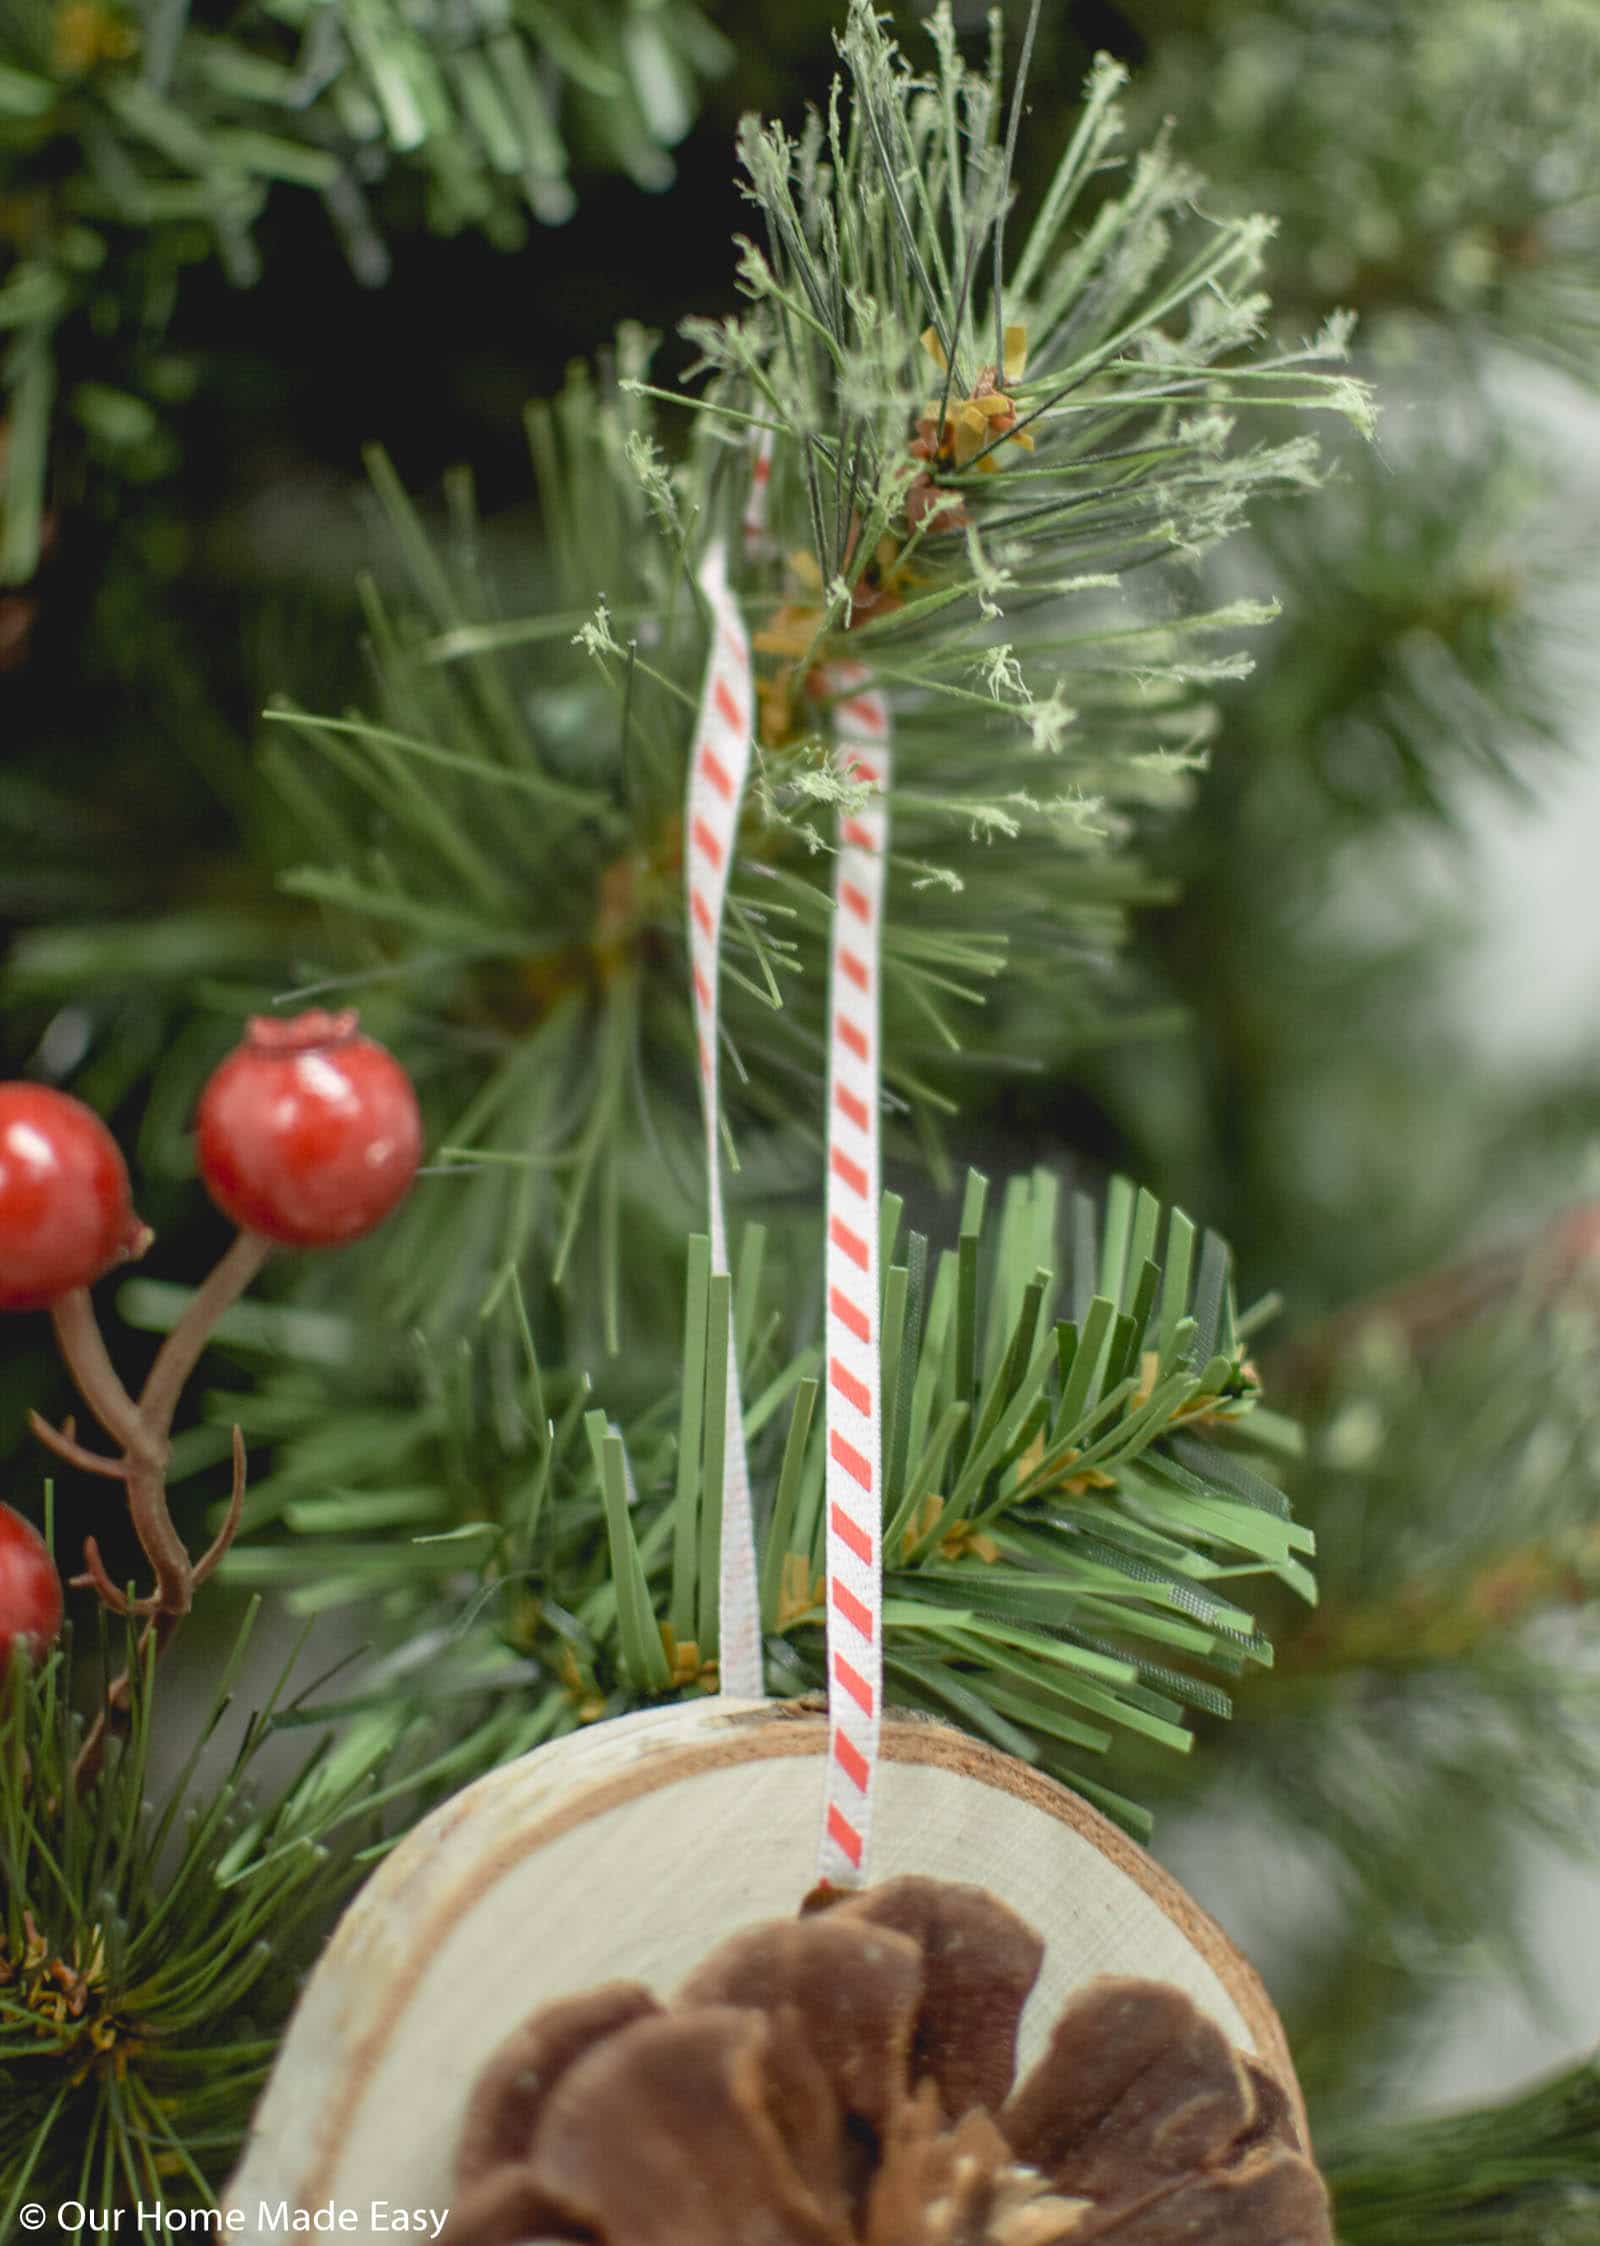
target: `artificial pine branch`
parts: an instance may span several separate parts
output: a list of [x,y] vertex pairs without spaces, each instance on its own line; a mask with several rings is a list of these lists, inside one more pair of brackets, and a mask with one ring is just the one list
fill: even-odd
[[357,1851],[382,1838],[382,1787],[415,1772],[426,1799],[430,1775],[413,1742],[398,1756],[404,1716],[348,1729],[334,1752],[319,1747],[269,1808],[257,1808],[251,1790],[260,1754],[299,1714],[284,1674],[248,1722],[220,1778],[200,1782],[195,1765],[229,1708],[256,1614],[253,1607],[240,1626],[176,1779],[162,1785],[152,1767],[155,1649],[113,1623],[101,1653],[108,1673],[123,1653],[130,1682],[126,1729],[83,1794],[73,1784],[84,1728],[71,1711],[64,1651],[34,1674],[21,1657],[0,1684],[0,2234],[8,2235],[25,2199],[97,2207],[208,2204],[238,2146],[304,1965],[359,1874]]
[[[245,7],[219,29],[151,0],[12,0],[0,57],[0,328],[8,332],[0,426],[0,586],[31,578],[45,537],[50,456],[60,428],[136,481],[172,464],[167,409],[193,385],[189,371],[159,348],[184,267],[210,256],[241,286],[260,277],[262,222],[273,197],[307,191],[321,198],[358,283],[380,284],[391,272],[392,176],[421,178],[432,232],[480,228],[505,249],[524,241],[527,217],[559,224],[576,208],[569,145],[658,189],[673,176],[666,149],[688,129],[704,78],[726,68],[732,50],[692,0],[671,0],[645,11],[617,4],[529,10],[317,0]],[[88,362],[93,375],[60,374]]]
[[[1394,447],[1380,471],[1367,455],[1352,459],[1316,501],[1319,537],[1309,546],[1291,510],[1269,510],[1258,523],[1261,548],[1283,602],[1283,621],[1268,646],[1251,714],[1238,712],[1241,756],[1248,731],[1262,756],[1291,767],[1281,797],[1294,785],[1294,763],[1337,815],[1329,841],[1399,811],[1453,826],[1466,788],[1482,780],[1516,794],[1526,790],[1529,758],[1560,741],[1567,684],[1549,614],[1564,571],[1563,536],[1552,519],[1553,469],[1517,430],[1490,421],[1471,439],[1458,430]],[[1297,874],[1303,884],[1317,869],[1308,861]]]
[[[1487,381],[1485,352],[1540,354],[1540,323],[1516,309],[1519,279],[1557,268],[1594,213],[1558,183],[1591,170],[1589,109],[1566,94],[1595,68],[1594,23],[1586,10],[1535,0],[1515,21],[1472,0],[1383,10],[1284,0],[1272,7],[1171,11],[1151,0],[1139,20],[1158,33],[1149,115],[1171,107],[1180,86],[1200,88],[1193,152],[1215,174],[1221,207],[1282,207],[1273,286],[1301,322],[1360,295],[1363,348],[1391,403],[1381,465],[1356,451],[1308,508],[1258,514],[1254,544],[1285,609],[1247,686],[1223,689],[1223,745],[1195,810],[1165,860],[1182,902],[1144,921],[1145,958],[1198,1028],[1133,1069],[1113,1052],[1089,1064],[1097,1089],[1162,1190],[1206,1207],[1235,1244],[1243,1270],[1290,1278],[1293,1315],[1310,1320],[1410,1269],[1452,1261],[1489,1221],[1517,1222],[1523,1181],[1535,1203],[1572,1192],[1577,1158],[1556,1106],[1445,1028],[1484,889],[1469,852],[1479,803],[1508,818],[1530,776],[1571,731],[1561,607],[1578,520],[1563,521],[1564,442],[1530,406],[1529,370]],[[1427,823],[1451,884],[1417,880],[1408,822]],[[1581,350],[1588,279],[1573,272],[1565,350]],[[1501,258],[1521,213],[1536,216],[1531,264]],[[1360,273],[1366,259],[1393,260],[1388,286],[1368,292]]]
[[[560,1285],[596,1211],[624,1205],[641,1129],[667,1148],[689,1141],[695,1093],[679,874],[682,778],[705,649],[690,569],[714,529],[737,533],[757,435],[772,440],[770,532],[735,570],[761,659],[758,770],[741,838],[726,960],[736,1123],[790,1124],[821,1067],[829,814],[849,791],[831,769],[825,665],[847,647],[890,698],[898,741],[884,979],[886,1083],[899,1144],[941,1157],[939,1127],[973,1054],[1032,1069],[1135,1017],[1111,977],[1127,907],[1155,896],[1136,842],[1149,810],[1181,801],[1213,721],[1210,688],[1249,667],[1235,642],[1273,614],[1260,600],[1191,608],[1181,571],[1242,524],[1255,497],[1316,483],[1310,438],[1242,442],[1295,406],[1371,418],[1362,384],[1304,367],[1345,350],[1340,324],[1303,351],[1261,348],[1263,223],[1198,217],[1198,182],[1159,144],[1090,219],[1078,207],[1116,138],[1116,70],[1096,69],[1076,135],[997,295],[989,280],[1010,188],[997,82],[964,69],[946,11],[935,15],[936,76],[916,76],[863,7],[842,42],[850,81],[793,144],[780,128],[746,127],[740,151],[769,245],[743,247],[744,319],[688,323],[707,374],[686,459],[672,466],[643,334],[624,329],[613,361],[528,417],[549,534],[549,597],[534,614],[506,614],[477,569],[469,489],[456,484],[457,553],[438,554],[381,459],[372,465],[412,581],[411,614],[367,595],[378,710],[332,718],[284,708],[270,767],[325,835],[322,861],[289,870],[284,886],[326,908],[337,957],[404,984],[443,1046],[469,1032],[490,1068],[459,1072],[443,1158],[469,1171],[451,1204],[448,1257],[424,1208],[389,1246],[390,1301],[442,1333],[542,1260]],[[617,1260],[600,1247],[607,1342],[621,1332]],[[1140,595],[1156,563],[1171,565],[1159,597]],[[990,993],[1003,962],[1020,1001]]]
[[[1586,0],[1527,0],[1512,12],[1489,0],[1360,0],[1350,8],[1299,0],[1274,8],[1170,8],[1165,0],[1136,0],[1132,13],[1162,31],[1162,63],[1141,89],[1156,117],[1179,100],[1195,145],[1214,144],[1222,171],[1282,217],[1284,249],[1279,291],[1307,318],[1329,303],[1353,305],[1366,323],[1420,318],[1435,326],[1429,348],[1436,360],[1444,334],[1470,360],[1491,340],[1546,358],[1581,383],[1593,382],[1600,265],[1595,196],[1600,30]],[[1462,131],[1470,130],[1471,161],[1463,161]]]
[[1523,1842],[1533,1832],[1576,1854],[1592,1846],[1588,1811],[1600,1773],[1594,1742],[1595,1690],[1582,1658],[1582,1629],[1600,1588],[1600,1495],[1593,1265],[1578,1253],[1588,1228],[1568,1218],[1518,1256],[1501,1253],[1379,1302],[1330,1363],[1301,1355],[1321,1389],[1295,1494],[1319,1540],[1319,1610],[1272,1626],[1279,1656],[1269,1688],[1241,1678],[1233,1721],[1196,1768],[1235,1814],[1246,1804],[1294,1850],[1314,1845],[1326,1901],[1285,1967],[1280,1995],[1302,2081],[1319,2124],[1354,2125],[1379,2090],[1397,2089],[1438,2026],[1437,1995],[1488,1956],[1528,1985],[1538,1984],[1519,1926]]
[[[886,1438],[887,1656],[897,1699],[964,1720],[1144,1828],[1144,1812],[1086,1772],[1122,1731],[1187,1752],[1186,1708],[1226,1716],[1229,1684],[1272,1658],[1238,1585],[1253,1576],[1310,1596],[1309,1539],[1271,1479],[1270,1459],[1296,1446],[1292,1428],[1264,1409],[1229,1311],[1225,1251],[1177,1213],[1165,1223],[1154,1200],[1118,1183],[1100,1229],[1081,1197],[1071,1212],[1076,1248],[1062,1260],[1053,1180],[1018,1178],[989,1216],[985,1181],[969,1180],[959,1243],[934,1257],[916,1233],[898,1258],[899,1203],[886,1204],[885,1352],[893,1406]],[[807,1691],[822,1681],[819,1352],[771,1302],[811,1296],[789,1258],[765,1276],[766,1237],[753,1227],[740,1249],[736,1284],[710,1279],[705,1240],[691,1243],[683,1372],[666,1393],[615,1377],[597,1384],[543,1367],[514,1289],[489,1325],[475,1367],[451,1351],[436,1382],[406,1405],[310,1407],[316,1383],[295,1372],[209,1404],[275,1446],[273,1470],[254,1487],[230,1579],[282,1590],[303,1614],[382,1601],[395,1636],[424,1631],[431,1691],[470,1695],[497,1669],[542,1738],[715,1680],[715,1514],[704,1493],[719,1486],[721,1333],[733,1322],[754,1474],[766,1498],[760,1530],[769,1681],[775,1691]]]
[[1422,2120],[1378,2120],[1348,2131],[1323,2149],[1323,2167],[1332,2188],[1340,2246],[1572,2246],[1591,2246],[1600,2233],[1600,2064],[1591,2058],[1502,2101]]

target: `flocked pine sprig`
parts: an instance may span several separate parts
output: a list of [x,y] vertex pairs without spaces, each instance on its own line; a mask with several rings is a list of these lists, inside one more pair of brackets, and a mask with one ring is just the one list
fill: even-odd
[[[464,1775],[455,1745],[415,1726],[416,1706],[399,1694],[304,1752],[289,1782],[262,1752],[312,1721],[290,1681],[291,1661],[250,1712],[218,1775],[213,1766],[219,1731],[242,1684],[255,1608],[240,1623],[209,1698],[190,1719],[177,1772],[164,1776],[154,1744],[155,1649],[140,1654],[131,1627],[105,1622],[104,1668],[131,1670],[128,1723],[93,1784],[81,1795],[72,1783],[85,1728],[71,1710],[64,1650],[34,1671],[23,1657],[0,1682],[0,2235],[14,2236],[19,2206],[75,2201],[97,2209],[209,2206],[234,2162],[302,1975],[373,1850],[386,1846],[395,1801],[420,1810]],[[514,1722],[503,1733],[507,1753],[521,1744]]]
[[691,1182],[697,1098],[681,878],[681,799],[707,637],[691,574],[712,533],[739,525],[757,434],[772,435],[772,560],[735,560],[760,665],[761,729],[724,942],[729,1121],[743,1151],[755,1125],[815,1132],[824,1041],[829,860],[844,783],[830,757],[825,659],[844,650],[868,664],[893,706],[897,754],[882,987],[890,1141],[941,1160],[940,1120],[971,1076],[1058,1065],[1088,1039],[1148,1026],[1114,964],[1128,908],[1160,894],[1138,855],[1142,821],[1181,802],[1212,725],[1214,684],[1248,667],[1239,642],[1272,612],[1249,598],[1191,614],[1182,599],[1183,562],[1240,521],[1252,493],[1315,479],[1309,439],[1279,434],[1286,406],[1369,410],[1361,386],[1255,346],[1262,223],[1218,224],[1193,215],[1196,182],[1159,147],[1137,166],[1123,196],[1078,213],[1114,136],[1115,71],[1099,69],[1053,187],[1006,274],[1000,226],[1019,102],[961,65],[946,12],[935,14],[937,81],[913,78],[868,11],[857,8],[844,44],[852,85],[794,147],[777,128],[744,134],[752,193],[772,218],[773,247],[744,253],[749,319],[695,330],[713,372],[687,457],[674,464],[644,335],[625,329],[612,359],[528,416],[549,545],[530,586],[497,588],[483,562],[464,478],[450,486],[454,538],[440,550],[381,461],[374,469],[411,581],[399,600],[367,595],[378,706],[335,718],[282,709],[271,767],[317,845],[285,885],[328,912],[330,977],[397,979],[461,1060],[439,1142],[458,1179],[446,1253],[432,1207],[418,1209],[386,1251],[394,1305],[442,1330],[541,1260],[563,1284],[596,1240],[608,1340],[620,1335],[618,1241],[647,1145]]
[[[1261,406],[1329,407],[1369,427],[1371,407],[1363,384],[1309,367],[1345,356],[1347,325],[1335,321],[1314,344],[1286,353],[1261,344],[1267,301],[1259,286],[1270,221],[1210,219],[1198,207],[1203,184],[1162,140],[1139,156],[1113,196],[1097,180],[1117,163],[1119,67],[1100,59],[1075,129],[1031,225],[1006,224],[1027,57],[1006,105],[995,63],[980,77],[961,63],[947,7],[934,12],[935,75],[925,80],[898,53],[865,0],[855,0],[841,46],[851,82],[795,141],[781,126],[745,125],[740,151],[765,238],[745,244],[739,277],[755,308],[745,321],[688,323],[717,381],[701,411],[734,439],[752,425],[772,436],[771,541],[791,581],[780,616],[798,668],[850,626],[851,650],[894,682],[940,692],[938,666],[921,673],[914,650],[965,648],[971,671],[1004,639],[1009,657],[988,724],[974,726],[974,760],[1032,721],[1036,746],[1060,747],[1080,652],[1091,683],[1145,666],[1121,662],[1105,613],[1119,573],[1168,555],[1205,553],[1244,520],[1252,494],[1316,480],[1314,442],[1268,429]],[[766,726],[781,742],[808,683],[802,672]],[[1213,628],[1231,639],[1246,619],[1234,615]]]
[[556,224],[573,213],[572,151],[660,189],[673,177],[667,149],[689,129],[705,77],[726,68],[732,49],[693,0],[503,8],[486,1],[254,0],[220,24],[153,0],[12,0],[0,40],[0,331],[7,336],[0,407],[0,585],[27,580],[39,560],[50,458],[61,437],[114,472],[142,480],[172,464],[167,408],[193,386],[193,371],[162,348],[164,329],[185,267],[208,255],[239,285],[262,270],[261,222],[273,197],[308,192],[321,200],[360,284],[388,277],[394,178],[420,174],[436,233],[478,227],[503,248],[525,238],[528,218]]
[[[1188,1710],[1227,1714],[1229,1681],[1272,1659],[1240,1584],[1271,1578],[1308,1597],[1310,1538],[1271,1479],[1271,1459],[1295,1448],[1295,1430],[1264,1407],[1230,1304],[1225,1249],[1119,1181],[1101,1223],[1077,1195],[1062,1258],[1055,1182],[1043,1173],[1014,1181],[989,1215],[985,1180],[969,1179],[958,1243],[935,1255],[885,1202],[885,1652],[892,1699],[951,1717],[1071,1782],[1138,1827],[1142,1811],[1096,1776],[1097,1759],[1133,1735],[1185,1752]],[[315,1375],[281,1371],[256,1394],[213,1400],[274,1454],[227,1565],[232,1580],[280,1588],[307,1614],[345,1605],[383,1616],[402,1644],[352,1705],[381,1704],[386,1680],[410,1676],[428,1693],[471,1699],[493,1673],[537,1738],[715,1681],[726,1332],[735,1334],[755,1484],[769,1685],[792,1695],[823,1681],[821,1355],[770,1302],[796,1298],[793,1273],[764,1284],[767,1235],[749,1228],[732,1279],[712,1276],[704,1237],[691,1244],[682,1379],[666,1394],[544,1369],[514,1294],[486,1351],[448,1353],[408,1411],[393,1394],[335,1412],[314,1407]]]

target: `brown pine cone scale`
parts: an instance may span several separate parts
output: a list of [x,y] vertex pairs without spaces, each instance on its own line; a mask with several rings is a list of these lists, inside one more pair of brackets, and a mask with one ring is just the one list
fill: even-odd
[[1174,1986],[1106,1976],[1073,1993],[1028,2076],[1015,2084],[1019,2022],[1044,1958],[1040,1938],[1010,1909],[979,1888],[910,1877],[893,1880],[803,1917],[744,1929],[718,1947],[665,2006],[637,1985],[617,1983],[542,2008],[493,2057],[474,2089],[461,2138],[448,2246],[1092,2246],[1333,2246],[1326,2190],[1299,2141],[1285,2090]]

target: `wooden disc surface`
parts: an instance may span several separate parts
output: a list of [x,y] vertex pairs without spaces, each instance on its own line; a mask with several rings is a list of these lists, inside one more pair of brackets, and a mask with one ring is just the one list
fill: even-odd
[[[364,2232],[371,2205],[446,2208],[461,2117],[475,2076],[494,2048],[540,2004],[609,1979],[640,1979],[664,1998],[725,1934],[762,1919],[793,1915],[813,1881],[827,1727],[822,1717],[779,1704],[708,1700],[620,1718],[574,1734],[482,1779],[426,1818],[381,1867],[342,1919],[293,2016],[227,2202],[255,2238],[262,2207],[354,2209]],[[1024,2016],[1019,2063],[1026,2068],[1069,1991],[1103,1971],[1173,1981],[1299,2097],[1281,2027],[1254,1972],[1215,1925],[1144,1851],[1064,1787],[942,1725],[909,1717],[885,1720],[871,1870],[876,1879],[909,1871],[986,1886],[1035,1927],[1047,1944],[1045,1964]]]

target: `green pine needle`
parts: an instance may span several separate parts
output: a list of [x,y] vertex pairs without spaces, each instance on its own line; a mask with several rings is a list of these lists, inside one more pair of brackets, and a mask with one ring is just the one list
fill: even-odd
[[[248,1720],[223,1776],[202,1782],[196,1768],[228,1712],[256,1617],[253,1605],[240,1626],[177,1775],[157,1784],[153,1770],[154,1666],[136,1667],[127,1730],[84,1795],[75,1794],[71,1770],[84,1730],[67,1701],[65,1650],[32,1674],[21,1657],[0,1685],[0,2234],[8,2237],[23,2199],[108,2207],[209,2205],[237,2151],[303,1970],[361,1873],[360,1851],[385,1841],[382,1805],[400,1793],[415,1807],[455,1771],[449,1749],[428,1766],[413,1743],[398,1753],[407,1715],[396,1698],[318,1749],[268,1809],[253,1801],[254,1766],[267,1743],[307,1716],[285,1673]],[[127,1647],[103,1647],[108,1670],[121,1666]]]
[[[1225,1682],[1272,1658],[1241,1588],[1250,1575],[1311,1597],[1310,1538],[1251,1444],[1258,1385],[1234,1338],[1224,1250],[1208,1235],[1196,1264],[1189,1221],[1118,1181],[1089,1245],[1088,1299],[1075,1321],[1080,1272],[1058,1255],[1055,1181],[1039,1173],[1015,1181],[987,1214],[984,1180],[969,1180],[962,1236],[930,1263],[918,1240],[898,1253],[899,1204],[886,1204],[884,1538],[887,1563],[885,1653],[900,1701],[967,1719],[1044,1768],[1084,1785],[1084,1761],[1131,1733],[1188,1752],[1187,1709],[1227,1714]],[[714,1675],[727,1337],[735,1288],[710,1275],[703,1238],[690,1253],[682,1379],[653,1397],[625,1378],[603,1405],[587,1382],[540,1367],[517,1301],[494,1314],[471,1376],[434,1385],[434,1409],[309,1412],[294,1374],[212,1409],[278,1441],[272,1469],[250,1494],[247,1528],[289,1527],[291,1539],[253,1534],[225,1563],[234,1580],[281,1587],[302,1612],[384,1599],[398,1629],[443,1629],[428,1689],[465,1692],[493,1651],[518,1662],[528,1705],[557,1694],[575,1722],[709,1682]],[[772,1689],[795,1692],[823,1682],[823,1434],[816,1346],[796,1346],[794,1316],[763,1318],[751,1250],[736,1331],[757,1506],[763,1612]],[[486,1381],[507,1380],[509,1445],[485,1425]],[[772,1282],[792,1302],[796,1275],[781,1267]],[[1124,1800],[1116,1813],[1143,1828],[1143,1812]],[[1177,1276],[1163,1283],[1163,1241]]]

